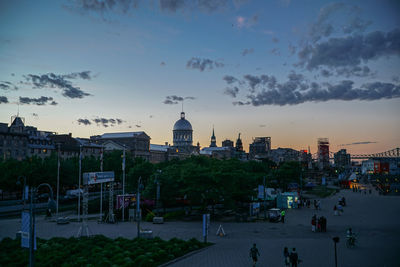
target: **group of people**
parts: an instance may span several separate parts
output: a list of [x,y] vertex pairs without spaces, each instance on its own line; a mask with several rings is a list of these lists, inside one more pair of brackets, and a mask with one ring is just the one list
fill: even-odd
[[317,215],[314,215],[312,218],[311,222],[312,228],[312,232],[326,232],[327,226],[327,219],[323,216],[322,216],[318,218]]
[[[285,247],[283,253],[284,259],[284,263],[286,267],[290,266],[291,267],[297,267],[300,262],[296,249],[297,248],[292,248],[292,249],[291,253],[287,247]],[[253,262],[253,266],[256,266],[258,259],[258,258],[260,255],[259,251],[255,243],[254,243],[251,249],[250,250],[250,257],[252,258]]]

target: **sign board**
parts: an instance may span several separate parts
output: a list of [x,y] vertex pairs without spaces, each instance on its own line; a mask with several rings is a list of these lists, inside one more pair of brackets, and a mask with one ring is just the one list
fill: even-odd
[[124,206],[126,209],[130,204],[131,203],[135,203],[136,201],[136,194],[125,194],[125,201],[124,199],[123,201],[124,197],[123,195],[117,195],[116,209],[120,209]]
[[203,214],[203,237],[207,237],[208,236],[208,232],[210,224],[210,214]]
[[[30,213],[28,212],[22,212],[21,229],[21,247],[29,248],[30,246]],[[36,229],[34,229],[34,248],[36,251]]]
[[111,172],[95,172],[83,173],[83,183],[88,185],[114,181],[114,178],[115,176],[113,171],[109,171]]

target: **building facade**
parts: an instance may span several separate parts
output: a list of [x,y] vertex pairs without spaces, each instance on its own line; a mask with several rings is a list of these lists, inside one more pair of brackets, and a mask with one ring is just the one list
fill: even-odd
[[271,149],[271,137],[257,137],[253,139],[253,143],[249,145],[249,158],[252,159],[267,159],[269,156]]

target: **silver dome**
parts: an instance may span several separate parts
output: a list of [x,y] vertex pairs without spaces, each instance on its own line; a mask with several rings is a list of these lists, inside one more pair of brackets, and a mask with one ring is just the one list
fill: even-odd
[[192,131],[192,127],[191,123],[187,120],[185,119],[185,115],[183,111],[181,114],[181,119],[178,120],[174,125],[173,130],[188,130]]

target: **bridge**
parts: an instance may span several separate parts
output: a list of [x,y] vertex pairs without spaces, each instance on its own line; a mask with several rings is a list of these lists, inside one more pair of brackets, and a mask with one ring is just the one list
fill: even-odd
[[[365,159],[378,158],[382,159],[387,158],[395,158],[399,159],[400,157],[400,148],[395,148],[384,152],[367,154],[351,154],[351,159]],[[337,152],[329,152],[329,159],[332,160],[334,159],[334,154]],[[318,153],[311,154],[313,159],[318,159]]]

